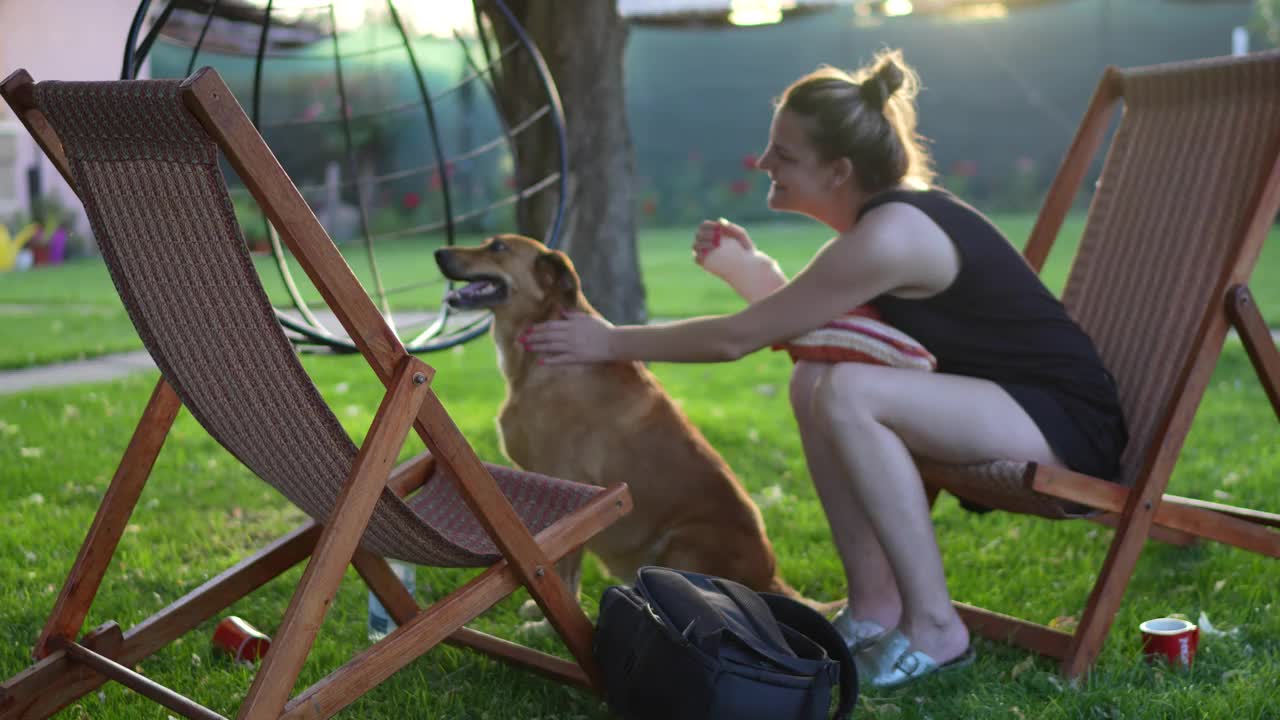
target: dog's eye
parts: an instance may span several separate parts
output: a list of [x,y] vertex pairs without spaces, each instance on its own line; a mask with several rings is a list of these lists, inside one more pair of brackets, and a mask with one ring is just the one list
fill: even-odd
[[500,240],[495,239],[490,242],[489,247],[490,252],[502,252],[507,250],[507,246]]

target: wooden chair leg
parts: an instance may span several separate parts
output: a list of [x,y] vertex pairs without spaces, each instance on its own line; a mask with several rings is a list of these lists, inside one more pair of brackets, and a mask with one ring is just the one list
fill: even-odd
[[[307,522],[194,590],[122,635],[113,622],[84,636],[79,643],[126,666],[137,664],[196,626],[308,557],[317,543],[321,528],[313,522]],[[102,685],[107,678],[67,658],[64,651],[54,650],[40,663],[0,684],[0,716],[6,719],[43,718],[55,713]],[[416,488],[430,472],[432,460],[428,453],[422,453],[399,466],[393,473],[389,485],[396,484],[398,493]]]
[[418,417],[417,430],[430,450],[458,482],[460,494],[490,537],[509,561],[550,624],[556,629],[569,651],[591,678],[595,687],[601,687],[592,647],[594,627],[549,560],[536,543],[477,456],[434,393],[428,393]]
[[[435,647],[460,626],[516,590],[520,583],[511,566],[501,560],[461,587],[435,603],[377,643],[363,651],[325,678],[300,693],[285,705],[279,718],[305,718],[315,720],[332,716],[347,706],[423,653],[427,649]],[[267,656],[268,661],[276,650],[274,646]]]
[[[1093,665],[1101,649],[1152,526],[1155,506],[1159,501],[1166,483],[1150,481],[1140,490],[1131,490],[1129,500],[1121,516],[1109,551],[1062,664],[1062,674],[1069,679],[1077,677]],[[1168,477],[1166,473],[1154,477]]]
[[1036,623],[953,600],[953,605],[971,632],[998,642],[1011,644],[1045,656],[1061,659],[1065,657],[1071,641],[1070,634]]
[[[135,665],[309,556],[320,535],[320,527],[309,521],[215,577],[121,635],[114,622],[99,628],[81,638],[81,644],[126,666]],[[0,685],[0,716],[7,720],[23,720],[50,716],[103,684],[106,678],[84,666],[73,663],[63,651],[54,651],[43,660]]]
[[426,483],[435,468],[435,460],[429,451],[423,451],[395,468],[392,472],[388,482],[388,487],[399,497],[403,498]]
[[557,629],[564,643],[588,677],[592,686],[598,691],[603,692],[603,682],[594,657],[594,626],[555,568],[553,564],[540,569],[537,577],[540,582],[524,584],[550,624]]
[[167,688],[97,652],[78,643],[55,638],[52,643],[69,654],[76,661],[87,666],[144,696],[188,718],[199,720],[226,720],[225,717]]
[[284,708],[325,614],[336,594],[343,575],[352,558],[382,490],[386,486],[398,452],[402,446],[429,388],[423,362],[406,356],[383,400],[319,539],[317,546],[287,609],[273,645],[255,679],[238,715],[239,720],[262,720],[279,717]]
[[[558,561],[571,551],[582,546],[586,541],[630,512],[632,505],[630,493],[624,483],[609,488],[572,515],[557,522],[537,536],[536,541],[552,562]],[[457,630],[444,641],[450,644],[473,649],[485,653],[502,661],[516,664],[556,680],[600,692],[601,687],[589,669],[531,649],[463,627]],[[593,640],[594,628],[589,628],[592,634],[588,641]]]
[[[1151,539],[1171,545],[1184,547],[1196,544],[1200,538],[1194,534],[1171,528],[1165,527],[1153,522],[1150,531]],[[1108,512],[1088,517],[1087,520],[1113,529],[1118,527],[1120,518],[1118,513]]]
[[[1280,525],[1280,515],[1162,494],[1158,500],[1151,500],[1154,527],[1193,535],[1272,557],[1280,557],[1280,533],[1273,529]],[[1059,468],[1041,466],[1032,479],[1032,488],[1045,494],[1115,513],[1124,513],[1131,492],[1124,487]]]
[[[510,561],[503,559],[463,586],[410,619],[385,638],[289,701],[282,719],[301,718],[315,720],[332,716],[369,690],[440,642],[449,641],[474,647],[473,638],[488,638],[479,633],[458,635],[462,626],[520,587],[522,581]],[[619,485],[602,492],[577,511],[557,521],[536,536],[536,542],[550,557],[559,558],[583,544],[602,529],[613,524],[631,509],[632,502],[626,485]],[[583,687],[593,687],[584,671],[565,661],[552,657],[547,667],[528,666],[556,677],[562,677]]]
[[1238,284],[1229,290],[1227,296],[1227,315],[1240,336],[1250,359],[1271,403],[1278,420],[1280,420],[1280,354],[1268,328],[1257,307],[1247,286]]
[[[557,681],[577,685],[589,690],[594,690],[584,671],[575,664],[554,656],[462,626],[446,638],[444,642],[482,652],[498,660],[540,673]],[[352,563],[366,583],[398,625],[402,626],[413,620],[421,610],[414,599],[383,559],[359,548]]]
[[[7,720],[31,720],[49,717],[102,683],[106,680],[89,668],[75,663],[61,650],[53,650],[48,656],[0,685],[0,718]],[[109,656],[119,656],[123,645],[123,638],[119,626],[112,621],[85,634],[80,640],[81,644]]]
[[[1162,501],[1161,510],[1169,508],[1189,508],[1209,511],[1257,525],[1280,529],[1280,514],[1247,508],[1243,508],[1210,501],[1165,494]],[[1161,522],[1161,512],[1157,511],[1156,523]]]
[[181,401],[168,383],[161,377],[155,388],[106,493],[103,498],[73,566],[66,579],[46,625],[36,643],[33,654],[36,659],[44,658],[52,651],[50,639],[73,640],[80,631],[109,563],[112,558],[164,442],[181,406]]

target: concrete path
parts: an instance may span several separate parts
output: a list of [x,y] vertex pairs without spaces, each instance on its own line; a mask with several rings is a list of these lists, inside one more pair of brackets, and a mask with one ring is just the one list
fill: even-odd
[[156,367],[148,351],[140,350],[126,353],[114,354],[91,359],[0,372],[0,394],[7,394],[45,387],[91,382],[102,382]]
[[[45,387],[107,381],[141,371],[155,369],[154,361],[146,350],[139,350],[125,353],[113,354],[90,359],[11,370],[0,370],[0,395],[10,394]],[[418,332],[435,319],[435,313],[417,312],[402,312],[395,317],[403,332]],[[314,314],[318,321],[331,331],[346,336],[335,316],[326,309],[317,309]],[[449,322],[465,325],[475,318],[478,312],[454,313]],[[294,310],[285,311],[297,321],[303,320]],[[6,305],[6,309],[16,311],[23,306]]]

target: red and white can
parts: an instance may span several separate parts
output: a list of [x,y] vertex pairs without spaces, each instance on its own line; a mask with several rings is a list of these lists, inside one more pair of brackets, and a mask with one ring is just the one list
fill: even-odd
[[1158,658],[1166,660],[1172,664],[1188,667],[1192,664],[1198,646],[1199,630],[1195,624],[1181,618],[1166,617],[1145,621],[1140,626],[1143,642],[1143,651],[1148,660]]
[[239,617],[229,615],[217,624],[211,641],[216,648],[227,653],[236,661],[248,663],[259,660],[266,654],[270,646],[270,638]]

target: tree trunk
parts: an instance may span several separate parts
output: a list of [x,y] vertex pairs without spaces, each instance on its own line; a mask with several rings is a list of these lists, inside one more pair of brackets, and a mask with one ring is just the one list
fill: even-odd
[[[551,2],[544,0],[506,0],[506,4],[544,58],[557,89],[564,110],[569,173],[559,247],[570,255],[582,279],[583,292],[597,309],[614,323],[639,324],[646,320],[645,297],[636,250],[633,149],[626,114],[622,61],[629,31],[614,2],[583,0]],[[502,113],[509,127],[515,127],[548,102],[534,63],[526,53],[517,50],[506,57],[495,79]],[[523,189],[560,170],[555,131],[551,122],[540,120],[515,138],[517,185]],[[543,191],[520,203],[518,211],[519,232],[546,240],[559,198],[555,191]],[[499,9],[489,0],[477,3],[491,20],[498,47],[507,48],[517,39]]]

